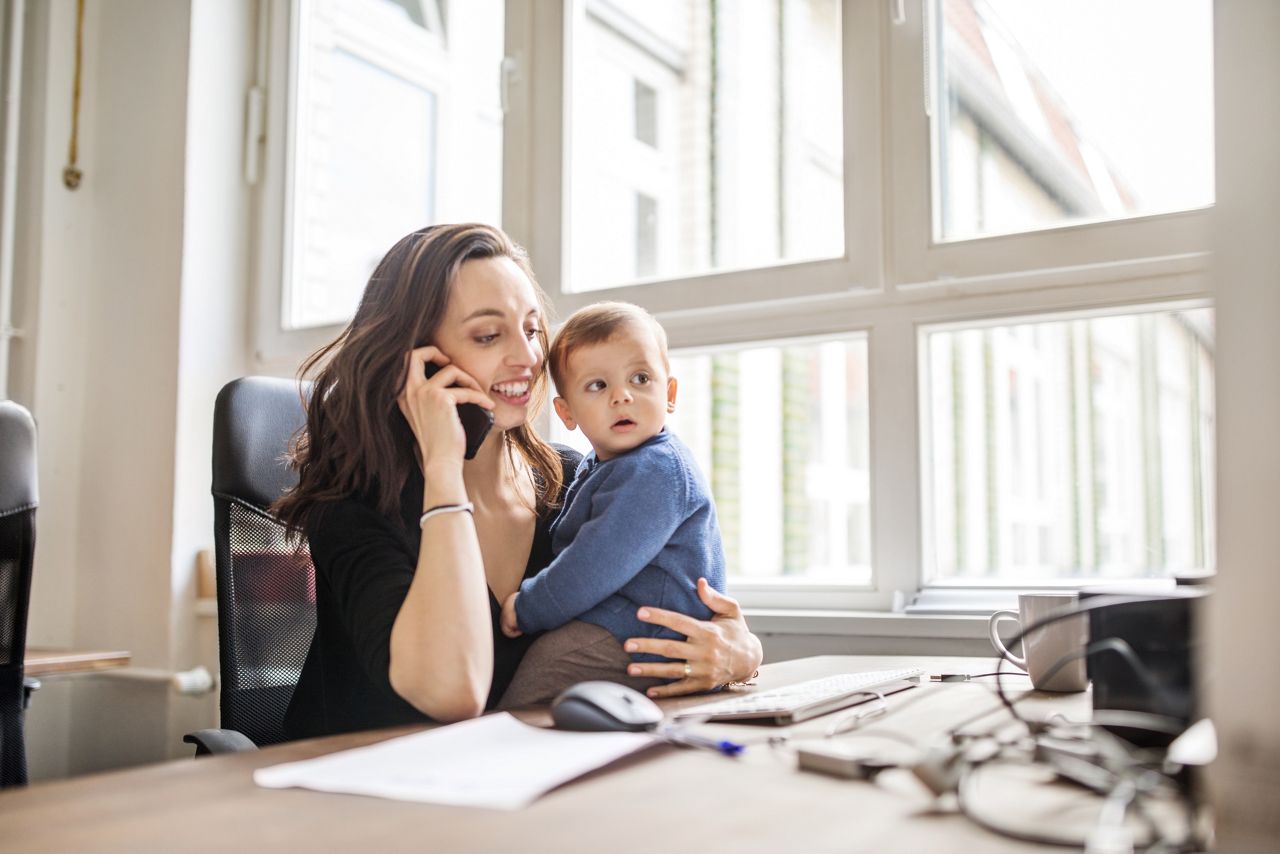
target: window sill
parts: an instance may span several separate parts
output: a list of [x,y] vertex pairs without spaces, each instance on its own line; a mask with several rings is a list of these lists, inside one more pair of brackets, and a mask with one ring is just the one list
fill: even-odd
[[745,614],[752,631],[760,635],[814,635],[833,636],[948,639],[987,639],[988,616],[941,614],[922,615],[893,612],[748,608]]
[[930,586],[910,597],[903,611],[885,611],[842,609],[745,607],[744,612],[753,631],[757,634],[936,639],[988,639],[988,619],[995,610],[1018,608],[1018,593],[1026,592],[1075,591],[1083,587],[1097,588],[1116,587],[1116,592],[1165,594],[1177,586],[1174,579],[1117,580],[1100,580],[1084,583],[1041,584],[1033,587],[953,586]]

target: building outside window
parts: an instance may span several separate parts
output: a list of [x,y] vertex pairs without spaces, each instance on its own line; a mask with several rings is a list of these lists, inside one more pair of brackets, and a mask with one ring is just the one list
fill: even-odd
[[636,139],[652,147],[657,148],[658,142],[657,93],[652,87],[639,80],[634,80],[634,87],[634,134]]
[[655,199],[661,209],[673,212],[660,231],[654,268],[643,275],[668,277],[840,255],[843,251],[839,4],[834,0],[777,3],[641,2],[621,0],[587,0],[573,31],[571,87],[575,114],[568,179],[572,187],[572,288],[583,291],[623,284],[637,277],[610,247],[627,245],[626,236],[611,230],[612,212],[637,191]]
[[1038,580],[1155,577],[1206,567],[1212,557],[1212,314],[1210,309],[1159,310],[1071,320],[1030,318],[1016,324],[926,331],[929,426],[926,469],[930,474],[932,570],[936,578],[954,580],[1025,578]]

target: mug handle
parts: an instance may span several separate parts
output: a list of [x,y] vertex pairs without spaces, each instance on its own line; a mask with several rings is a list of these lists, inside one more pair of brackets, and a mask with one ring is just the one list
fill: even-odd
[[988,628],[990,640],[992,644],[1002,656],[1023,670],[1028,670],[1025,658],[1014,654],[1005,646],[998,634],[998,624],[1002,621],[1008,619],[1018,622],[1019,618],[1018,612],[1010,610],[1001,610],[991,615]]

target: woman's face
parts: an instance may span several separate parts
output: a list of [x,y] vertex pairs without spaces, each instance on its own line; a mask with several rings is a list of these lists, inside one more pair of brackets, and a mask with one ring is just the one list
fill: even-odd
[[519,266],[508,257],[467,260],[460,268],[452,289],[444,319],[437,331],[435,345],[449,357],[455,365],[475,379],[496,404],[494,411],[494,428],[507,431],[528,421],[531,385],[541,372],[544,356],[538,336],[544,322],[533,286]]

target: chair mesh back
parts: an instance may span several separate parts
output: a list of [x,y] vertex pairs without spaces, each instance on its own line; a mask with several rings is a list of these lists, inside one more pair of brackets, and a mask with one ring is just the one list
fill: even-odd
[[215,495],[220,641],[222,679],[221,702],[222,726],[239,730],[261,747],[284,740],[282,722],[307,654],[316,625],[314,568],[307,551],[296,552],[285,540],[283,526],[265,511],[238,501]]
[[315,573],[308,552],[295,550],[285,539],[283,526],[267,509],[298,481],[286,458],[291,437],[305,426],[305,400],[311,384],[264,377],[244,377],[228,383],[219,393],[214,408],[212,486],[215,514],[215,548],[218,585],[222,726],[238,730],[261,747],[284,740],[282,722],[303,667],[316,626]]
[[23,662],[25,647],[26,622],[34,552],[35,530],[35,509],[27,509],[0,517],[0,787],[25,784],[27,780],[23,725]]

